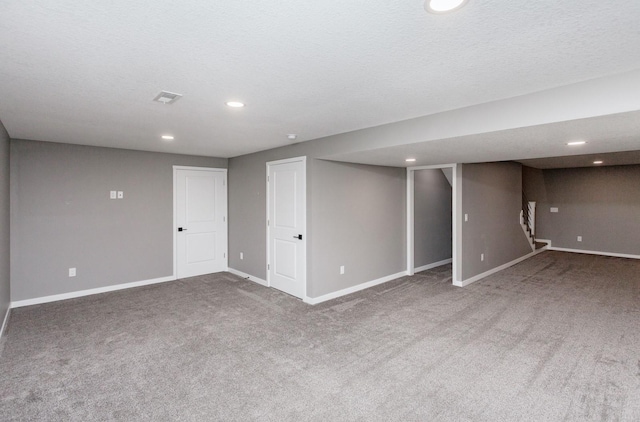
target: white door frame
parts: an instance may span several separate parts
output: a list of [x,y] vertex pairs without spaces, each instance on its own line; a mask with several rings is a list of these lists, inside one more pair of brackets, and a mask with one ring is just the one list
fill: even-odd
[[265,179],[266,187],[266,217],[267,227],[266,236],[267,256],[266,269],[267,267],[266,276],[267,286],[271,288],[271,273],[269,266],[271,259],[270,236],[270,200],[270,191],[269,174],[270,166],[275,165],[301,161],[303,164],[302,184],[303,188],[302,201],[303,210],[302,233],[303,231],[302,247],[304,250],[301,275],[302,275],[303,291],[302,301],[308,302],[307,291],[307,241],[308,237],[307,232],[307,207],[306,162],[307,156],[298,157],[266,162],[266,175]]
[[452,271],[452,283],[455,285],[460,285],[461,267],[461,248],[462,244],[461,233],[461,166],[454,164],[423,166],[407,167],[407,231],[406,235],[407,241],[407,275],[413,275],[415,268],[414,264],[415,242],[414,225],[415,171],[421,170],[451,168],[452,170]]
[[[224,168],[213,168],[189,166],[182,166],[174,165],[173,168],[173,278],[177,280],[177,231],[178,227],[177,220],[177,170],[184,170],[206,171],[215,172],[223,172],[225,176],[225,183],[229,182],[227,177],[228,169]],[[225,226],[225,230],[227,234],[226,239],[227,239],[225,259],[225,266],[228,271],[228,209],[227,208]],[[228,207],[228,186],[225,192],[227,196],[227,207]]]

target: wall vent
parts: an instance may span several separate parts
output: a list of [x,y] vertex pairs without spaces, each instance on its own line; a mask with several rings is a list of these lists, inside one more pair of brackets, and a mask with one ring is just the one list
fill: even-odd
[[162,91],[152,100],[158,102],[165,104],[171,104],[173,103],[182,97],[182,95],[180,94],[170,92],[166,91]]

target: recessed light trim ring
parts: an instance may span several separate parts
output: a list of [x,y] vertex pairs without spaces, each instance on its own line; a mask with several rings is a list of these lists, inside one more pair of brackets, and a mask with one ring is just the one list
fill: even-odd
[[435,14],[443,14],[447,13],[452,12],[461,8],[469,1],[467,0],[426,0],[424,6],[425,10],[429,12]]

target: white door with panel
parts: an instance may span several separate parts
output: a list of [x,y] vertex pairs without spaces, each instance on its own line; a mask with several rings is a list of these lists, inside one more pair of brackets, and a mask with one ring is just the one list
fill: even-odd
[[223,271],[227,271],[227,201],[226,170],[212,169],[192,169],[175,167],[175,231],[176,239],[176,277],[182,278]]
[[298,158],[267,163],[267,190],[268,258],[267,277],[270,286],[299,298],[305,298],[306,294],[306,157]]

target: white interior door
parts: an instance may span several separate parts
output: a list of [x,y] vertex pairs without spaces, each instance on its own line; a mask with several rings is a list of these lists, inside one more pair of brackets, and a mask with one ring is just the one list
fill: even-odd
[[268,265],[267,278],[270,286],[299,298],[305,298],[306,292],[306,157],[291,159],[267,163],[267,194],[268,254]]
[[176,278],[183,278],[227,270],[227,202],[226,169],[203,169],[174,167],[175,200]]

